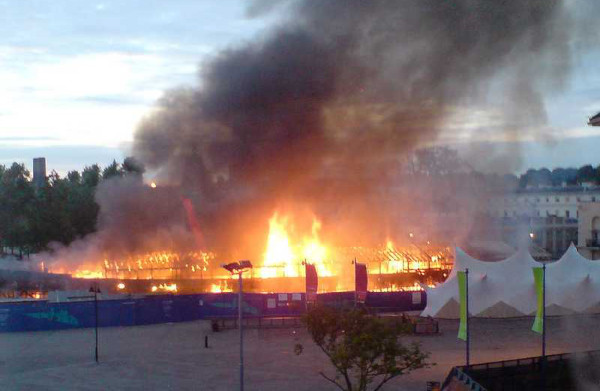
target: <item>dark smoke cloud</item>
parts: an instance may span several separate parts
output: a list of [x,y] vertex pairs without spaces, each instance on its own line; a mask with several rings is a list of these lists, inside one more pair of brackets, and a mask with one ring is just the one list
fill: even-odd
[[[159,170],[166,181],[182,185],[193,198],[205,224],[215,228],[214,238],[243,237],[244,226],[270,211],[283,199],[294,199],[310,204],[313,210],[336,216],[360,215],[360,220],[390,220],[388,207],[401,203],[397,198],[381,202],[381,192],[400,184],[394,175],[407,151],[434,142],[444,129],[445,121],[455,108],[483,103],[493,94],[500,97],[503,122],[499,132],[545,122],[544,94],[565,88],[571,68],[571,43],[577,30],[565,1],[553,0],[357,1],[287,1],[288,14],[272,32],[250,44],[225,50],[201,67],[198,87],[167,92],[135,133],[134,154],[150,168]],[[269,13],[274,7],[273,2],[255,2],[248,12],[253,16]],[[405,201],[402,207],[413,210],[415,205]]]

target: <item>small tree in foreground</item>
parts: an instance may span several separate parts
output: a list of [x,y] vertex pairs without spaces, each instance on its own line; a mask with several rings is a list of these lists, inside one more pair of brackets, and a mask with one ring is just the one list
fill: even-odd
[[[308,311],[303,320],[312,338],[317,345],[329,358],[335,369],[335,376],[329,376],[320,371],[320,375],[340,389],[347,391],[366,391],[370,384],[374,385],[372,390],[377,391],[386,383],[393,378],[409,373],[413,370],[430,366],[427,360],[429,353],[421,352],[419,344],[414,343],[409,346],[403,345],[400,341],[400,336],[406,333],[407,329],[397,324],[392,324],[371,316],[363,309],[356,309],[339,311],[325,306],[318,306]],[[303,349],[302,344],[296,344],[295,349],[296,354],[301,354]]]

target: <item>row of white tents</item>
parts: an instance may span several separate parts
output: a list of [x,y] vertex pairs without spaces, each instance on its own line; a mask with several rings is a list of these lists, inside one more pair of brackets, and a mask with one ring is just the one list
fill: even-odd
[[[500,318],[535,315],[537,301],[532,268],[543,266],[540,262],[535,261],[526,249],[521,249],[505,260],[493,262],[481,261],[471,257],[457,247],[454,266],[446,281],[433,288],[425,287],[427,295],[427,306],[421,315],[442,318],[459,318],[459,312],[457,271],[464,271],[468,268],[469,298],[469,316],[481,317]],[[600,261],[591,261],[580,255],[573,244],[558,261],[546,264],[546,314],[550,316],[555,315],[566,315],[576,313],[600,313]]]

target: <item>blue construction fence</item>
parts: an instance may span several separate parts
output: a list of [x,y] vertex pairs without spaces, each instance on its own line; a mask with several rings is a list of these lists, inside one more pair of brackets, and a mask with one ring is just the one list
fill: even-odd
[[[210,293],[189,295],[160,295],[138,298],[98,301],[98,323],[100,327],[143,325],[176,322],[180,322],[219,317],[236,317],[238,306],[238,297],[236,293]],[[0,303],[0,332],[35,331],[95,327],[95,304],[93,300],[87,301],[54,303],[46,301],[7,303]],[[301,315],[305,310],[305,293],[277,293],[263,294],[245,293],[243,303],[243,311],[246,317],[276,317]],[[379,312],[419,311],[424,309],[426,304],[426,292],[369,292],[365,305]],[[345,306],[354,302],[354,291],[318,294],[318,302],[334,306]]]

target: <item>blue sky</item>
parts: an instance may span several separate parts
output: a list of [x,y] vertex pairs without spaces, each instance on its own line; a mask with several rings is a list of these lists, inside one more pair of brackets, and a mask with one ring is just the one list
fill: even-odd
[[[136,125],[166,89],[197,83],[198,67],[221,49],[249,41],[275,23],[276,15],[258,19],[246,18],[246,2],[239,0],[215,1],[209,0],[181,1],[138,0],[102,1],[66,0],[38,1],[0,0],[0,157],[0,164],[8,164],[14,161],[24,162],[31,168],[31,159],[36,156],[47,156],[48,167],[61,173],[95,163],[105,165],[114,159],[121,160],[127,153]],[[586,126],[587,118],[600,110],[600,53],[584,51],[576,60],[575,76],[564,93],[547,97],[548,119],[544,140],[527,139],[520,145],[523,157],[522,167],[578,166],[585,163],[600,164],[600,129]],[[455,126],[471,129],[486,125],[474,116],[467,125],[460,123]],[[480,140],[485,144],[492,140]]]

